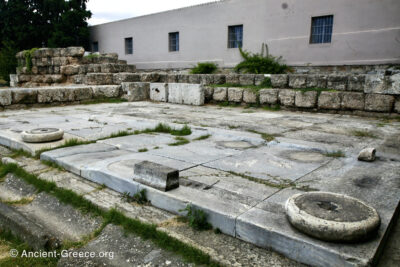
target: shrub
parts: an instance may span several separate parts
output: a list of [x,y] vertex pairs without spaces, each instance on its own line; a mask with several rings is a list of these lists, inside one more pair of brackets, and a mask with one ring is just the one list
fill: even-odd
[[7,83],[10,81],[9,75],[15,73],[16,71],[17,63],[16,56],[17,50],[15,49],[13,44],[9,42],[5,43],[3,43],[3,46],[0,51],[0,79],[4,79]]
[[191,205],[187,205],[185,209],[179,211],[187,211],[186,218],[188,220],[189,224],[193,229],[198,230],[208,230],[212,228],[211,224],[207,222],[207,215],[204,211],[197,209],[193,208]]
[[239,48],[240,53],[244,61],[241,62],[234,68],[236,72],[250,73],[255,74],[279,74],[284,73],[287,68],[287,66],[281,63],[282,61],[281,57],[276,57],[269,55],[265,56],[264,57],[262,53],[258,54],[257,53],[253,54],[249,52],[243,50]]
[[191,70],[191,74],[211,74],[215,72],[216,71],[218,67],[215,63],[209,62],[205,62],[203,63],[199,63]]

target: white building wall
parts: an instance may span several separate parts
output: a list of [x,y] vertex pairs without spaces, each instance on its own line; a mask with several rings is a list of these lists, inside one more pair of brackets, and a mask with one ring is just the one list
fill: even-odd
[[[190,67],[201,61],[213,61],[218,63],[220,67],[231,67],[242,61],[238,49],[227,49],[228,35],[228,26],[243,24],[243,49],[253,52],[260,52],[262,43],[268,44],[270,53],[276,56],[282,56],[287,65],[336,65],[400,63],[400,0],[226,0],[225,1],[175,10],[98,25],[91,27],[91,41],[98,41],[100,53],[116,52],[124,59],[142,69],[179,68]],[[309,44],[312,16],[334,15],[332,43],[326,44]],[[179,31],[180,39],[180,52],[168,52],[168,33]],[[125,37],[133,37],[133,55],[125,55],[124,41]]]

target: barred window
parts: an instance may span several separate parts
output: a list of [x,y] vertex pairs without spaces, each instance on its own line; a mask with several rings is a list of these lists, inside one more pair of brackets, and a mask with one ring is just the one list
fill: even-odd
[[169,50],[170,52],[179,51],[179,32],[172,32],[174,33],[169,33]]
[[93,42],[92,45],[92,52],[99,52],[99,46],[97,41],[95,42]]
[[237,48],[242,47],[243,43],[243,25],[238,25],[234,26],[229,26],[228,29],[228,48]]
[[311,33],[310,42],[311,44],[326,43],[331,43],[333,26],[333,15],[329,15],[331,16],[327,16],[313,17],[312,20]]
[[131,37],[129,38],[125,38],[125,54],[133,54],[133,38]]

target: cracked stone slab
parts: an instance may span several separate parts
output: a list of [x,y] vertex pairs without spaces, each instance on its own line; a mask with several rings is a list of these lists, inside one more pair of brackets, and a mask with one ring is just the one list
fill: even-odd
[[12,174],[8,174],[3,182],[0,183],[0,200],[3,201],[18,201],[24,198],[32,198],[35,194],[37,189],[33,186],[28,184],[22,180],[16,177]]

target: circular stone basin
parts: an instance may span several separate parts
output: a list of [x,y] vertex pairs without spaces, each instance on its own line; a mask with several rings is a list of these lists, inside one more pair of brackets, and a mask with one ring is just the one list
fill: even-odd
[[359,200],[345,195],[323,192],[308,192],[310,193],[297,194],[288,199],[286,203],[286,211],[289,222],[297,229],[306,234],[325,241],[348,242],[364,240],[371,236],[378,228],[380,224],[380,218],[376,210]]
[[302,151],[304,152],[294,152],[289,155],[289,158],[293,160],[305,162],[320,162],[324,160],[324,156],[320,153],[316,152],[306,152]]
[[56,128],[37,128],[27,131],[23,131],[21,134],[22,139],[24,142],[33,143],[38,143],[49,142],[58,140],[62,139],[64,134],[63,130]]
[[250,143],[245,141],[222,141],[224,142],[219,142],[220,145],[226,147],[226,148],[239,149],[245,149],[253,147],[254,146]]

